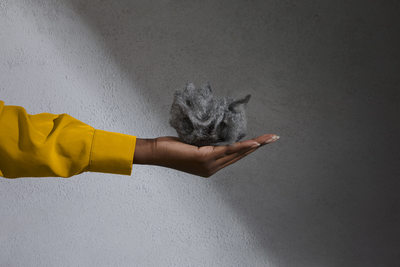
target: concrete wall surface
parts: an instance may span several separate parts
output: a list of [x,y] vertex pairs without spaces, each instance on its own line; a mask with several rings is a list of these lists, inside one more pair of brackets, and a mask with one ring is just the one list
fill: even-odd
[[200,85],[209,80],[217,95],[237,97],[253,94],[248,106],[248,138],[274,132],[282,137],[279,141],[263,148],[207,179],[160,167],[135,165],[131,176],[96,173],[85,173],[68,178],[36,178],[0,179],[0,266],[258,266],[281,267],[395,267],[400,263],[400,185],[399,148],[400,80],[399,1],[364,1],[208,0],[91,0],[0,0],[0,98],[7,105],[21,105],[31,114],[46,112],[58,114],[66,113],[96,128],[146,138],[176,134],[168,124],[169,110],[174,90],[182,88],[188,80]]

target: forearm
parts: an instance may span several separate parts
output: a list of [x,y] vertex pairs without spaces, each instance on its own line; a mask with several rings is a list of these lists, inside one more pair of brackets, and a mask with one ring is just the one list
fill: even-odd
[[89,125],[65,113],[61,114],[42,113],[33,115],[28,113],[22,106],[6,105],[0,99],[0,175],[7,178],[28,177],[69,177],[86,171],[130,175],[132,167],[132,157],[134,153],[136,136],[96,129]]

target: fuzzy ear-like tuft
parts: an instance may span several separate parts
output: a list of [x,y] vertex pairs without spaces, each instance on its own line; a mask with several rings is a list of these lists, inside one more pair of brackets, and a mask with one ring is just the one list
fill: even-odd
[[189,81],[186,85],[186,89],[189,91],[191,91],[195,90],[195,86],[194,83],[190,82]]
[[240,106],[240,105],[244,105],[248,103],[250,99],[251,95],[249,94],[250,95],[245,95],[247,96],[241,99],[236,100],[229,104],[229,110],[234,111],[238,112],[237,111],[236,108]]
[[203,88],[208,90],[210,94],[212,91],[212,89],[209,81],[207,81],[207,82],[203,87]]

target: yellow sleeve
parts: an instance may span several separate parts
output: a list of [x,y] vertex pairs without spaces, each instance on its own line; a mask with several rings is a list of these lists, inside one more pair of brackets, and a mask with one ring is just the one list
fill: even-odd
[[0,99],[0,176],[8,178],[27,177],[69,177],[87,171],[131,175],[132,166],[136,143],[136,136],[96,129],[66,114],[60,114],[42,113],[34,115],[27,114],[26,110],[19,106],[5,105]]

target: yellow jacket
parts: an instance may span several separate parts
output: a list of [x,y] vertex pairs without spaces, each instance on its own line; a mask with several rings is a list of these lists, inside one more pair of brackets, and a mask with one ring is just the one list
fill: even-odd
[[8,178],[27,177],[69,177],[87,171],[131,175],[133,160],[136,144],[136,136],[129,135],[96,129],[64,113],[60,114],[42,113],[34,115],[27,114],[26,110],[21,106],[4,105],[4,101],[0,101],[0,176]]

